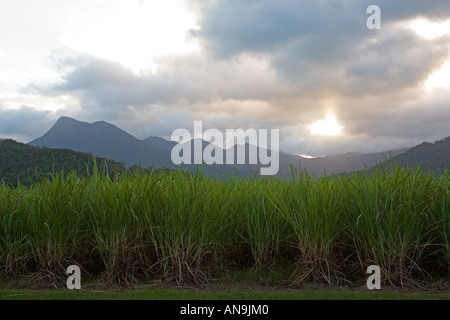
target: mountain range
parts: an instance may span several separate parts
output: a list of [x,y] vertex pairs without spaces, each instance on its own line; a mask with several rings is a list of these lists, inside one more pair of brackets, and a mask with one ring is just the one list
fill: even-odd
[[112,159],[116,161],[121,162],[128,166],[136,165],[140,162],[143,167],[155,166],[160,167],[171,164],[170,157],[168,158],[161,148],[157,146],[138,139],[119,128],[107,122],[100,121],[90,124],[66,117],[60,117],[50,130],[41,137],[28,143],[33,146],[44,146],[49,148],[70,149],[81,152],[90,153],[95,156]]
[[409,165],[407,166],[413,167],[418,164],[422,165],[422,170],[427,171],[433,171],[437,173],[443,173],[445,169],[450,170],[450,137],[447,137],[433,143],[428,142],[424,142],[407,150],[407,151],[392,158],[391,160],[396,162],[400,166]]
[[[140,165],[144,167],[154,166],[155,168],[168,167],[174,167],[171,157],[171,152],[177,142],[166,140],[160,137],[153,136],[140,140],[112,124],[102,121],[95,122],[90,124],[66,117],[61,117],[48,132],[41,137],[29,142],[29,145],[49,148],[68,149],[92,154],[97,157],[112,159],[127,166]],[[279,151],[280,169],[276,177],[287,177],[291,175],[291,165],[297,170],[306,170],[311,174],[321,175],[325,169],[327,173],[333,172],[337,174],[369,168],[390,158],[397,161],[401,164],[423,162],[425,169],[437,169],[441,171],[445,168],[450,168],[450,137],[434,143],[427,143],[408,149],[389,150],[382,152],[366,154],[362,153],[347,153],[315,158],[307,158]],[[257,172],[262,165],[258,158],[258,164],[210,165],[202,165],[203,172],[224,175],[235,173],[238,169],[240,174],[248,175],[252,172]],[[225,157],[227,153],[234,151],[235,159],[237,152],[237,144],[233,147],[225,150],[216,148],[216,152],[220,152]],[[252,146],[247,143],[245,147],[246,155],[245,163],[249,163],[248,151]],[[197,165],[181,165],[190,170],[196,170]],[[210,145],[207,141],[200,141],[203,150]],[[193,151],[195,140],[184,143],[190,143]]]

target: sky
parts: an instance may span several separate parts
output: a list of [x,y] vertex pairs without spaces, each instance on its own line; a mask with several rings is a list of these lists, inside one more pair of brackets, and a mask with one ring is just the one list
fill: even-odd
[[[290,153],[317,156],[348,152],[376,152],[414,146],[424,141],[432,142],[450,135],[450,1],[446,0],[369,0],[327,0],[311,1],[279,0],[188,1],[174,0],[0,0],[0,137],[28,142],[44,134],[61,115],[90,123],[101,120],[108,121],[141,139],[156,135],[169,139],[174,129],[183,128],[193,131],[194,121],[203,121],[203,128],[232,129],[280,129],[280,149]],[[367,7],[377,4],[381,10],[381,29],[367,29]]]

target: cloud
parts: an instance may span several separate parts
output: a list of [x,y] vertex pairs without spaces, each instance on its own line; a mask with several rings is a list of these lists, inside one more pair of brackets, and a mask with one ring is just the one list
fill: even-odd
[[293,91],[289,86],[278,84],[276,76],[268,64],[263,58],[244,55],[226,62],[215,61],[201,55],[194,55],[172,56],[160,59],[157,73],[148,72],[136,73],[117,63],[107,61],[92,56],[79,54],[73,52],[65,57],[55,60],[56,66],[60,71],[62,81],[49,86],[32,85],[23,89],[23,93],[42,94],[48,96],[72,95],[78,97],[81,107],[85,113],[98,116],[107,114],[109,119],[122,118],[133,112],[146,112],[158,105],[169,109],[178,108],[188,109],[209,108],[218,102],[231,100],[242,101],[271,101],[292,95]]
[[34,108],[24,106],[18,109],[4,109],[0,107],[0,138],[11,138],[23,142],[27,142],[44,134],[54,123],[57,118],[55,114],[49,111],[39,111]]
[[[290,43],[300,40],[306,43],[316,41],[315,35],[319,36],[318,40],[326,38],[336,38],[333,34],[352,31],[361,33],[365,32],[364,28],[354,28],[365,26],[365,17],[360,3],[356,2],[328,1],[313,2],[309,1],[295,1],[291,0],[279,2],[267,0],[260,1],[247,1],[238,3],[231,1],[218,1],[209,6],[204,7],[202,26],[201,30],[192,33],[205,40],[206,49],[219,58],[225,58],[245,52],[271,53],[286,47]],[[335,55],[336,53],[322,51],[326,55]]]
[[[205,47],[218,58],[225,58],[245,52],[273,52],[286,47],[289,43],[301,40],[305,53],[318,59],[329,57],[333,59],[337,56],[347,55],[348,44],[359,42],[361,38],[370,37],[371,31],[366,29],[366,21],[368,17],[366,9],[375,2],[368,0],[363,1],[355,0],[342,1],[338,0],[320,1],[290,0],[282,1],[260,0],[258,1],[214,1],[211,5],[203,6],[201,24],[202,28],[198,31],[191,31],[194,35],[205,40]],[[381,7],[383,25],[406,20],[422,16],[432,19],[448,19],[450,15],[450,3],[445,0],[435,0],[431,1],[413,0],[406,2],[387,0],[380,0],[375,3]],[[338,51],[320,50],[321,45],[330,49],[338,49]]]
[[[66,51],[53,56],[54,67],[62,80],[47,86],[31,85],[22,91],[49,97],[72,96],[78,99],[80,109],[72,113],[86,121],[106,120],[110,121],[141,138],[151,135],[170,136],[171,131],[181,127],[190,129],[194,120],[204,120],[204,127],[227,128],[280,128],[283,148],[293,153],[321,154],[350,151],[372,152],[401,147],[408,147],[425,140],[431,140],[450,135],[449,96],[443,91],[426,92],[424,85],[430,74],[439,69],[450,57],[449,34],[429,40],[419,35],[408,27],[407,21],[420,17],[438,21],[450,19],[450,2],[442,0],[424,1],[412,0],[407,3],[396,1],[293,1],[260,0],[256,1],[224,1],[198,2],[191,4],[199,18],[200,30],[191,30],[190,36],[201,44],[201,50],[195,53],[162,56],[156,59],[156,71],[136,73],[120,64],[73,51]],[[343,126],[343,135],[336,137],[312,137],[306,128],[324,117],[330,112],[334,114],[339,125]],[[382,30],[368,30],[366,26],[366,8],[372,4],[379,4],[382,12]]]
[[332,89],[344,94],[383,94],[417,85],[449,55],[448,39],[440,39],[434,42],[420,37],[411,30],[400,24],[408,19],[424,15],[431,19],[450,17],[450,4],[445,1],[433,1],[426,4],[422,1],[410,1],[407,5],[393,1],[379,1],[382,11],[383,26],[381,31],[374,31],[366,29],[366,8],[372,3],[368,1],[289,1],[277,2],[265,0],[236,3],[231,1],[219,1],[205,8],[201,31],[193,31],[194,35],[202,39],[206,50],[216,59],[227,59],[244,54],[266,55],[281,81],[288,83],[295,83],[299,91],[310,94],[314,92],[321,96],[324,89]]

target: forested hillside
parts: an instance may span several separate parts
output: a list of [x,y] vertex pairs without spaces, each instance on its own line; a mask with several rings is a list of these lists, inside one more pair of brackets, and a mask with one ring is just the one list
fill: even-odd
[[416,165],[422,165],[422,169],[425,171],[433,171],[439,174],[443,173],[445,169],[450,170],[450,136],[433,143],[425,142],[410,149],[406,152],[396,156],[392,157],[392,161],[397,163],[400,166],[408,165],[412,167]]
[[78,152],[67,149],[53,149],[36,147],[24,144],[9,139],[7,140],[0,140],[0,179],[3,183],[15,185],[19,182],[24,185],[28,185],[33,181],[39,180],[43,175],[48,176],[49,173],[63,171],[67,174],[74,170],[79,174],[84,175],[88,173],[88,169],[91,173],[94,158],[101,170],[107,169],[110,175],[125,169],[120,163],[102,158],[95,158],[90,154]]

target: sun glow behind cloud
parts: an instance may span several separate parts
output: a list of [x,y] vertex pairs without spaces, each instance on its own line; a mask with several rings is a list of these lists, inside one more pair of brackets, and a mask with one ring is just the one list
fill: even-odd
[[198,43],[186,38],[187,30],[198,28],[194,17],[185,7],[182,1],[140,1],[136,0],[126,1],[112,1],[94,0],[95,5],[87,10],[75,4],[70,7],[66,27],[66,32],[60,37],[60,41],[65,45],[80,52],[91,54],[97,57],[117,62],[137,73],[144,70],[150,70],[155,72],[157,66],[154,58],[166,55],[175,54],[184,54],[198,51]]
[[[430,21],[426,19],[420,18],[421,19],[416,19],[410,22],[409,27],[415,31],[419,35],[429,40],[433,40],[446,35],[450,35],[450,19],[443,22],[438,22]],[[447,62],[442,65],[441,69],[437,70],[430,74],[428,79],[425,83],[425,88],[428,92],[434,89],[446,88],[450,88],[450,58]]]
[[435,89],[446,88],[450,88],[450,60],[444,64],[440,70],[436,71],[430,75],[425,85],[426,90],[429,91]]
[[450,33],[450,20],[442,22],[435,22],[424,19],[416,19],[411,21],[409,26],[418,34],[422,36],[427,39],[432,40],[439,37]]
[[314,159],[318,157],[316,157],[311,155],[303,154],[299,154],[297,155],[303,158],[310,159]]
[[317,121],[311,125],[309,127],[310,132],[312,135],[327,136],[335,136],[340,134],[343,128],[343,127],[339,125],[333,114],[328,114],[325,120],[321,120]]

